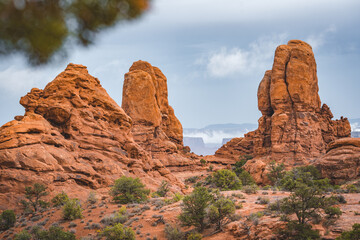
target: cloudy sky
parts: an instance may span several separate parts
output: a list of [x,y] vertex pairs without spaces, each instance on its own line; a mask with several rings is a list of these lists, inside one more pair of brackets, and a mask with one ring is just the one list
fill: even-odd
[[141,59],[159,67],[168,78],[169,100],[184,127],[193,127],[198,128],[217,123],[256,123],[261,114],[257,108],[257,87],[266,69],[271,69],[275,47],[292,39],[300,39],[308,42],[313,46],[318,68],[318,73],[321,101],[329,105],[335,117],[344,116],[351,118],[360,118],[360,37],[360,0],[221,0],[153,0],[152,8],[140,19],[129,24],[121,24],[99,35],[95,44],[89,48],[70,48],[68,59],[41,68],[30,68],[20,57],[4,58],[0,59],[0,125],[12,120],[14,116],[24,114],[24,109],[19,103],[19,99],[34,87],[42,88],[66,67],[67,63],[71,62],[86,65],[90,73],[99,78],[103,86],[114,99],[121,105],[123,77],[133,62]]

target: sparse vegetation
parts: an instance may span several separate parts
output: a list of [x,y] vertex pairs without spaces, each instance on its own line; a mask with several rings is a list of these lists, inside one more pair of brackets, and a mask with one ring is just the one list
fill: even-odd
[[186,226],[194,226],[198,228],[201,233],[205,226],[206,209],[211,201],[213,200],[213,197],[205,187],[198,187],[189,195],[184,197],[183,202],[182,212],[179,216],[180,221]]
[[234,164],[232,169],[238,177],[242,172],[243,170],[243,167],[246,163],[247,161],[252,159],[253,157],[250,155],[242,155],[241,157],[240,155],[239,161],[238,161]]
[[38,183],[36,183],[32,185],[34,186],[29,186],[25,188],[25,198],[29,201],[23,200],[21,202],[25,208],[25,209],[29,209],[27,208],[32,207],[35,212],[41,207],[47,207],[48,205],[48,203],[40,199],[43,197],[49,194],[46,191],[47,187],[45,185]]
[[32,227],[31,234],[33,238],[33,239],[40,240],[76,240],[76,238],[74,234],[70,232],[65,231],[60,227],[56,226],[52,226],[48,229],[50,230],[43,230],[38,226]]
[[185,233],[179,228],[181,227],[176,226],[172,226],[169,224],[168,223],[165,227],[165,233],[166,239],[171,240],[181,240],[185,239]]
[[16,216],[13,210],[4,210],[0,215],[0,231],[3,231],[8,229],[14,226],[16,221]]
[[125,227],[120,223],[119,223],[114,226],[111,227],[107,227],[99,234],[107,240],[136,240],[134,231],[130,228],[129,227]]
[[247,185],[249,186],[244,186],[242,190],[247,194],[256,194],[258,189],[259,188],[255,185]]
[[115,202],[118,202],[123,204],[135,202],[139,203],[145,201],[148,197],[150,190],[146,189],[144,184],[142,184],[139,178],[135,178],[123,176],[115,181],[114,185],[111,189],[110,194],[112,195]]
[[164,199],[165,204],[171,204],[179,201],[183,199],[184,196],[178,193],[175,193],[171,199]]
[[54,207],[63,206],[68,200],[69,202],[69,198],[68,195],[64,192],[57,194],[56,196],[52,198],[51,202],[52,202]]
[[91,204],[95,204],[97,201],[97,197],[95,192],[93,191],[91,191],[88,196],[87,201],[87,202]]
[[165,197],[170,190],[170,186],[168,182],[166,181],[162,181],[160,186],[159,187],[156,192],[157,195],[161,197]]
[[218,199],[211,205],[210,206],[208,211],[208,215],[211,222],[216,224],[216,227],[218,230],[223,228],[221,227],[223,226],[230,222],[229,216],[234,213],[235,213],[235,205],[233,201],[228,198],[226,198],[222,196]]
[[70,199],[70,200],[66,202],[62,209],[63,217],[64,220],[72,220],[76,219],[81,218],[83,217],[82,212],[83,211],[81,207],[80,203],[78,199]]
[[222,169],[213,173],[213,175],[212,180],[215,185],[222,190],[236,190],[241,188],[242,186],[242,184],[240,180],[233,171],[231,171],[226,169]]
[[32,237],[30,233],[28,231],[24,230],[23,229],[20,233],[16,234],[14,240],[31,240],[31,236]]
[[355,223],[352,227],[352,230],[343,232],[336,240],[360,240],[360,225],[359,223]]
[[185,182],[190,183],[194,183],[198,181],[199,177],[197,176],[192,176],[194,177],[190,177],[185,180]]
[[274,161],[272,161],[269,166],[270,170],[267,175],[267,176],[274,186],[278,186],[279,185],[282,178],[284,177],[285,173],[285,167],[283,163],[279,164],[278,164]]
[[265,205],[269,203],[270,201],[270,199],[266,197],[260,197],[257,199],[259,204]]
[[202,239],[202,235],[201,234],[196,232],[194,232],[190,233],[187,237],[186,240],[200,240]]
[[201,159],[200,162],[201,165],[203,166],[207,165],[207,161],[205,159]]

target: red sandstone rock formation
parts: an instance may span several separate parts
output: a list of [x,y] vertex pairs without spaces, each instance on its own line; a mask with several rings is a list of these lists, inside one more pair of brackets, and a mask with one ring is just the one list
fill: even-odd
[[322,107],[318,93],[318,81],[316,71],[316,63],[311,46],[304,42],[297,40],[290,40],[287,45],[281,45],[276,49],[274,61],[272,70],[266,71],[258,89],[258,107],[263,116],[258,120],[259,125],[258,129],[245,135],[245,138],[236,138],[226,144],[216,152],[215,156],[237,159],[242,154],[250,154],[257,157],[246,165],[248,169],[260,183],[265,176],[264,171],[267,163],[272,160],[283,162],[288,166],[308,164],[311,159],[318,158],[324,154],[329,143],[336,139],[350,136],[351,129],[348,121],[345,117],[335,121],[331,120],[333,116],[329,108],[325,103]]
[[182,126],[180,122],[175,116],[173,108],[169,105],[168,100],[167,79],[160,70],[156,67],[151,66],[148,62],[142,61],[136,61],[131,67],[128,73],[125,74],[123,90],[122,107],[127,114],[132,118],[134,126],[132,129],[135,141],[148,150],[154,152],[169,152],[173,153],[183,149],[183,139]]
[[[165,179],[179,189],[183,186],[160,161],[155,159],[132,139],[132,120],[136,125],[140,121],[152,123],[158,128],[169,135],[179,146],[182,142],[182,136],[176,127],[181,128],[177,123],[166,121],[166,117],[170,119],[174,116],[164,116],[173,113],[161,95],[156,99],[163,104],[161,108],[140,101],[132,110],[141,112],[154,111],[159,114],[158,118],[145,114],[145,119],[138,119],[131,111],[134,121],[112,100],[101,86],[99,80],[89,75],[86,67],[81,65],[69,64],[65,71],[60,74],[42,90],[34,89],[20,100],[26,111],[24,116],[18,116],[12,121],[7,123],[0,128],[0,193],[23,192],[24,186],[37,182],[42,182],[54,186],[62,186],[69,184],[95,189],[101,187],[107,187],[116,179],[123,175],[134,175],[142,178],[143,182],[153,186]],[[140,90],[139,94],[155,98],[155,88],[136,82],[145,88]],[[145,79],[149,77],[147,73],[137,70],[128,74],[128,79],[137,74]],[[160,72],[156,69],[156,73],[157,79],[161,78]],[[159,84],[159,88],[166,89],[163,85]],[[164,115],[163,121],[160,114]],[[174,142],[172,147],[176,149]]]
[[329,144],[327,149],[327,153],[315,162],[315,167],[316,166],[320,169],[322,176],[331,179],[334,183],[339,184],[343,183],[348,180],[355,179],[360,177],[360,138],[343,138],[334,141]]

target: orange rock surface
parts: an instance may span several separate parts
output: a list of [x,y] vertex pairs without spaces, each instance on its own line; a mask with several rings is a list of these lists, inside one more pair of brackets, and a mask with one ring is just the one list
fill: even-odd
[[[124,175],[141,177],[142,181],[150,186],[156,186],[163,180],[170,181],[175,189],[181,190],[184,186],[160,161],[154,158],[144,148],[134,141],[132,133],[132,122],[136,130],[138,122],[144,121],[151,123],[160,130],[162,124],[168,128],[164,128],[163,132],[178,133],[178,129],[173,129],[171,124],[162,121],[162,115],[167,109],[165,103],[161,111],[156,102],[148,103],[136,98],[138,106],[125,108],[134,119],[132,120],[125,112],[107,93],[102,87],[98,79],[91,76],[83,65],[69,64],[65,71],[60,74],[42,90],[38,89],[33,89],[25,96],[21,98],[20,102],[25,108],[25,115],[17,117],[0,128],[0,193],[4,203],[12,193],[23,192],[24,187],[35,182],[42,182],[55,188],[64,186],[69,184],[87,188],[94,188],[107,187],[116,179]],[[139,84],[143,79],[152,80],[147,73],[140,70],[136,70],[127,75],[126,83],[132,77],[137,85],[147,87],[140,93],[143,97],[155,99],[155,87],[143,80],[144,85]],[[178,143],[168,142],[174,150],[182,143],[182,135],[176,137]],[[148,115],[146,111],[153,111],[159,115]],[[132,90],[126,86],[124,91]],[[181,129],[181,125],[175,125]],[[169,116],[172,111],[168,110]]]
[[266,170],[262,166],[266,167],[270,161],[283,162],[288,168],[297,165],[309,164],[310,160],[318,158],[325,154],[327,145],[332,141],[341,138],[350,136],[351,130],[349,122],[345,117],[338,120],[331,120],[333,116],[329,108],[325,103],[322,107],[318,91],[318,83],[315,58],[310,45],[299,40],[290,40],[287,45],[280,45],[276,50],[272,70],[267,71],[259,85],[258,92],[258,107],[263,116],[258,120],[258,130],[245,134],[244,138],[235,138],[219,149],[215,155],[221,157],[238,159],[240,155],[249,154],[257,158],[248,162],[246,167],[260,183],[265,177]]

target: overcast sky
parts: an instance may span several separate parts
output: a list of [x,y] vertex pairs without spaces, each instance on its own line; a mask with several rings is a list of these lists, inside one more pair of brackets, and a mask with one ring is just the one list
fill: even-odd
[[360,30],[360,0],[221,0],[153,0],[152,8],[140,19],[134,22],[119,25],[99,35],[95,44],[89,48],[74,48],[70,50],[68,58],[63,61],[45,67],[35,68],[28,67],[21,58],[17,57],[0,59],[0,125],[12,120],[15,115],[24,115],[24,109],[19,103],[19,99],[34,87],[42,88],[64,70],[69,62],[86,65],[91,75],[98,77],[102,85],[120,106],[121,104],[123,77],[133,62],[142,59],[161,69],[168,79],[169,101],[183,126],[199,128],[210,124],[225,123],[256,123],[261,114],[257,108],[257,87],[265,71],[272,68],[273,56],[276,46],[287,43],[291,39],[300,39],[312,44],[317,63],[320,94],[321,101],[329,105],[335,117],[344,116],[351,118],[360,118]]

